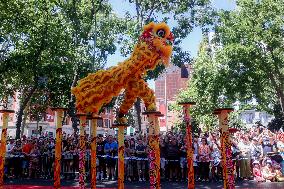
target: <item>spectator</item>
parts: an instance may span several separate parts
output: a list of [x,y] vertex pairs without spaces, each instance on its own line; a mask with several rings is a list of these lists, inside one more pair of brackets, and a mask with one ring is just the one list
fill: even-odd
[[33,147],[30,154],[29,172],[29,178],[31,178],[33,174],[36,179],[38,177],[39,165],[39,157],[40,153],[37,143],[34,143]]
[[232,154],[233,162],[235,166],[235,171],[237,180],[238,179],[240,179],[240,160],[239,162],[240,153],[241,153],[239,148],[238,145],[238,137],[235,137],[233,141],[232,139]]
[[259,137],[262,144],[263,151],[263,155],[268,155],[266,154],[274,151],[273,146],[274,146],[273,137],[273,133],[266,128],[264,128],[263,131]]
[[22,162],[23,173],[26,177],[27,176],[29,175],[28,171],[29,165],[29,156],[31,152],[31,151],[33,148],[33,144],[31,139],[30,138],[26,140],[28,141],[23,145],[23,149],[22,149],[24,157],[23,161]]
[[104,150],[105,142],[102,135],[98,135],[97,140],[97,147],[96,151],[98,159],[97,172],[97,180],[101,180],[103,179],[105,175],[105,171],[104,171],[106,167],[105,158],[103,157],[105,154]]
[[143,143],[142,139],[138,139],[138,142],[136,148],[135,147],[136,152],[136,156],[139,158],[141,158],[141,160],[138,159],[137,164],[138,177],[140,182],[143,181],[145,181],[145,173],[146,161],[144,160],[147,156],[146,151],[146,147]]
[[[233,157],[236,167],[236,176],[239,177],[238,165],[238,161],[242,162],[241,176],[246,179],[250,177],[248,173],[252,172],[256,181],[261,181],[262,170],[257,163],[252,163],[253,167],[250,167],[250,158],[260,161],[268,156],[272,159],[272,173],[276,173],[274,181],[283,181],[283,175],[281,167],[281,160],[284,166],[283,158],[284,152],[283,148],[284,138],[283,131],[273,133],[265,128],[261,131],[258,127],[250,130],[250,134],[243,132],[236,132],[232,141],[232,147]],[[5,176],[23,178],[27,176],[34,177],[52,178],[53,174],[54,158],[54,137],[39,137],[27,138],[23,137],[22,140],[7,139],[7,158],[5,162]],[[169,132],[165,135],[160,135],[160,142],[161,174],[164,178],[182,180],[186,179],[186,171],[187,167],[186,154],[186,144],[185,137],[180,133],[175,133]],[[222,168],[220,160],[220,139],[216,131],[208,134],[209,138],[200,138],[200,145],[198,135],[193,138],[194,161],[195,177],[205,180],[211,179],[216,180],[222,176]],[[125,172],[126,180],[132,181],[139,180],[146,180],[149,178],[148,171],[148,162],[145,160],[147,149],[146,145],[148,141],[145,134],[136,137],[126,138],[125,143],[125,156],[131,159],[125,158]],[[97,142],[97,156],[98,160],[97,167],[97,172],[98,180],[106,177],[106,168],[108,175],[108,179],[115,179],[115,169],[117,157],[117,142],[110,135],[106,140],[99,134]],[[74,154],[68,158],[62,158],[63,168],[62,174],[66,175],[67,171],[73,176],[78,176],[78,136],[65,134],[65,138],[62,142],[63,149],[63,153]],[[136,160],[142,157],[140,153],[136,153],[141,143],[143,147],[141,151],[144,153],[143,159],[144,163]],[[90,167],[90,154],[86,153],[86,173]],[[210,151],[209,160],[201,154],[202,148],[205,152]],[[209,169],[207,165],[211,160],[211,177],[208,176]],[[206,151],[204,145],[209,146],[209,150]],[[262,151],[266,151],[264,156],[260,155]],[[37,153],[35,148],[34,145],[39,149]],[[26,168],[30,164],[30,171]],[[105,165],[106,161],[108,164],[107,169]],[[89,139],[86,134],[86,140],[91,140]],[[264,168],[270,166],[265,164]],[[243,171],[249,169],[253,171]],[[279,165],[274,163],[275,160]],[[269,178],[265,180],[271,181]],[[108,155],[107,158],[103,155]]]
[[199,136],[195,135],[193,141],[193,145],[194,159],[195,159],[194,164],[194,168],[195,180],[199,180],[197,179],[201,177],[200,176],[198,166],[198,162],[199,158],[198,155],[199,146],[198,137]]
[[[187,161],[187,149],[189,147],[185,144],[187,144],[187,139],[185,136],[180,144],[180,160],[181,176],[181,180],[185,180],[186,179]],[[192,146],[191,147],[192,149]]]
[[272,166],[272,162],[269,158],[267,161],[266,159],[265,165],[262,171],[263,178],[267,181],[265,182],[271,182],[276,181],[276,173],[275,173],[273,168]]
[[161,174],[161,178],[165,178],[166,176],[165,172],[166,158],[165,160],[166,154],[166,145],[164,141],[164,137],[162,136],[160,136],[160,144],[159,142],[160,148],[160,157],[161,161],[160,159],[161,166],[160,164]]
[[240,177],[243,179],[249,180],[251,176],[251,169],[250,160],[251,162],[250,146],[249,139],[247,135],[243,135],[241,138],[241,141],[238,146],[240,150]]
[[115,180],[115,175],[116,159],[113,157],[117,156],[118,149],[118,145],[117,143],[111,135],[109,135],[106,142],[104,147],[104,151],[107,156],[106,161],[107,168],[108,180],[113,179],[111,180]]
[[131,138],[129,142],[129,154],[130,158],[127,163],[128,164],[127,168],[127,172],[128,180],[130,181],[135,180],[135,176],[134,173],[136,161],[134,160],[135,156],[135,142],[134,138]]
[[278,151],[282,158],[282,162],[280,162],[281,165],[282,175],[284,175],[284,133],[282,133],[278,135],[278,139],[277,146]]
[[200,168],[200,179],[202,179],[204,181],[209,181],[209,174],[210,156],[210,148],[208,144],[207,140],[204,136],[201,141],[201,145],[200,143],[199,148],[198,154],[200,163],[199,162]]
[[22,173],[21,167],[22,168],[21,162],[22,148],[22,144],[20,139],[19,139],[17,140],[16,141],[15,145],[12,149],[12,151],[11,151],[14,156],[12,159],[13,164],[12,168],[13,167],[14,174],[15,178],[19,178],[21,173]]
[[222,173],[221,164],[220,165],[221,159],[221,152],[220,150],[221,148],[219,140],[217,140],[217,137],[214,133],[211,137],[211,148],[210,146],[211,153],[212,165],[211,174],[212,176],[212,180],[219,181],[220,177],[219,175]]
[[258,182],[262,182],[266,180],[264,179],[261,171],[261,169],[260,164],[258,160],[255,160],[253,163],[253,172],[254,180]]
[[252,161],[258,160],[258,161],[263,157],[263,153],[262,146],[259,144],[258,139],[259,138],[254,137],[252,140],[252,142],[250,146],[251,153],[251,157]]
[[167,145],[167,156],[169,172],[169,181],[172,181],[175,176],[176,180],[178,175],[179,162],[180,158],[179,153],[179,149],[177,141],[175,137],[173,136],[171,136],[168,144]]

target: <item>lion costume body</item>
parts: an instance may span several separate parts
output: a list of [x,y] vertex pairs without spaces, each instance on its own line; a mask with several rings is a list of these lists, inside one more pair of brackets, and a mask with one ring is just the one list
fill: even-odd
[[164,65],[168,65],[172,52],[173,36],[168,26],[164,23],[155,24],[151,23],[145,26],[142,34],[130,57],[116,66],[112,67],[107,70],[101,70],[95,73],[90,74],[86,77],[80,80],[79,81],[77,87],[72,88],[72,92],[76,98],[76,107],[79,113],[90,113],[97,114],[100,109],[103,105],[107,104],[124,89],[125,91],[125,99],[120,108],[119,114],[124,116],[139,96],[144,102],[147,110],[154,110],[156,109],[154,92],[148,87],[147,83],[142,79],[147,70],[153,70],[159,63],[163,63]]

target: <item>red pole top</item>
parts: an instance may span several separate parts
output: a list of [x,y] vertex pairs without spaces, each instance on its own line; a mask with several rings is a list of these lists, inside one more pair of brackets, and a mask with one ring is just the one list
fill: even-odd
[[161,117],[160,115],[162,115],[161,112],[157,111],[146,111],[141,114],[143,115],[155,115]]
[[76,116],[79,117],[85,117],[83,116],[87,117],[89,115],[87,114],[81,113],[77,113]]
[[124,124],[112,124],[111,128],[117,128],[122,127],[126,128],[130,125]]
[[65,111],[69,109],[68,108],[62,107],[52,107],[51,110],[54,111],[61,110]]
[[100,116],[98,115],[92,116],[94,115],[87,115],[87,119],[91,120],[94,119],[104,119]]
[[10,110],[2,109],[1,111],[0,109],[0,113],[14,113],[15,111],[14,110]]
[[196,105],[196,102],[180,102],[177,104],[184,106],[191,105],[189,106],[193,105]]
[[224,111],[228,113],[229,113],[235,110],[233,109],[235,108],[218,108],[214,110],[213,114],[217,115],[220,114],[222,114],[220,113]]

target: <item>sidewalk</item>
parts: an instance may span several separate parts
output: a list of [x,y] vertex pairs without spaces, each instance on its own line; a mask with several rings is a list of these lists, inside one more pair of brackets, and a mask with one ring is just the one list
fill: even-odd
[[[33,180],[19,179],[15,179],[13,180],[6,180],[5,185],[5,189],[15,189],[19,188],[24,189],[49,189],[53,188],[53,180],[31,179]],[[284,183],[258,183],[254,181],[242,181],[236,183],[236,188],[246,189],[246,188],[269,189],[284,189]],[[223,189],[223,182],[196,182],[196,189]],[[166,182],[162,182],[162,189],[183,189],[187,188],[187,182],[168,182],[164,181]],[[125,189],[149,189],[149,182],[125,182]],[[97,188],[108,189],[117,189],[117,181],[107,181],[105,182],[97,182]],[[78,182],[72,181],[61,181],[62,189],[67,189],[78,188]],[[87,188],[91,188],[88,182],[87,184]]]

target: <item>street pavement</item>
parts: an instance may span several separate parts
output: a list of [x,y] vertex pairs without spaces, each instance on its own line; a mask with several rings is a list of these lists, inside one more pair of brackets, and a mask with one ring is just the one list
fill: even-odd
[[[14,179],[12,180],[6,180],[5,185],[7,189],[19,188],[23,189],[29,188],[44,189],[53,188],[53,180],[35,179],[28,180],[26,179]],[[284,183],[277,182],[271,183],[258,183],[254,181],[240,181],[236,183],[236,188],[244,189],[249,188],[266,189],[284,189]],[[223,188],[223,182],[196,182],[196,189],[219,189]],[[170,182],[164,181],[161,185],[161,189],[187,189],[187,182]],[[125,189],[149,189],[149,182],[125,182]],[[113,189],[117,189],[117,181],[104,181],[102,182],[97,182],[97,188]],[[70,180],[71,181],[65,181],[65,180],[61,182],[62,187],[67,189],[76,188],[78,187],[78,182]],[[87,183],[87,188],[89,188],[91,184]]]

